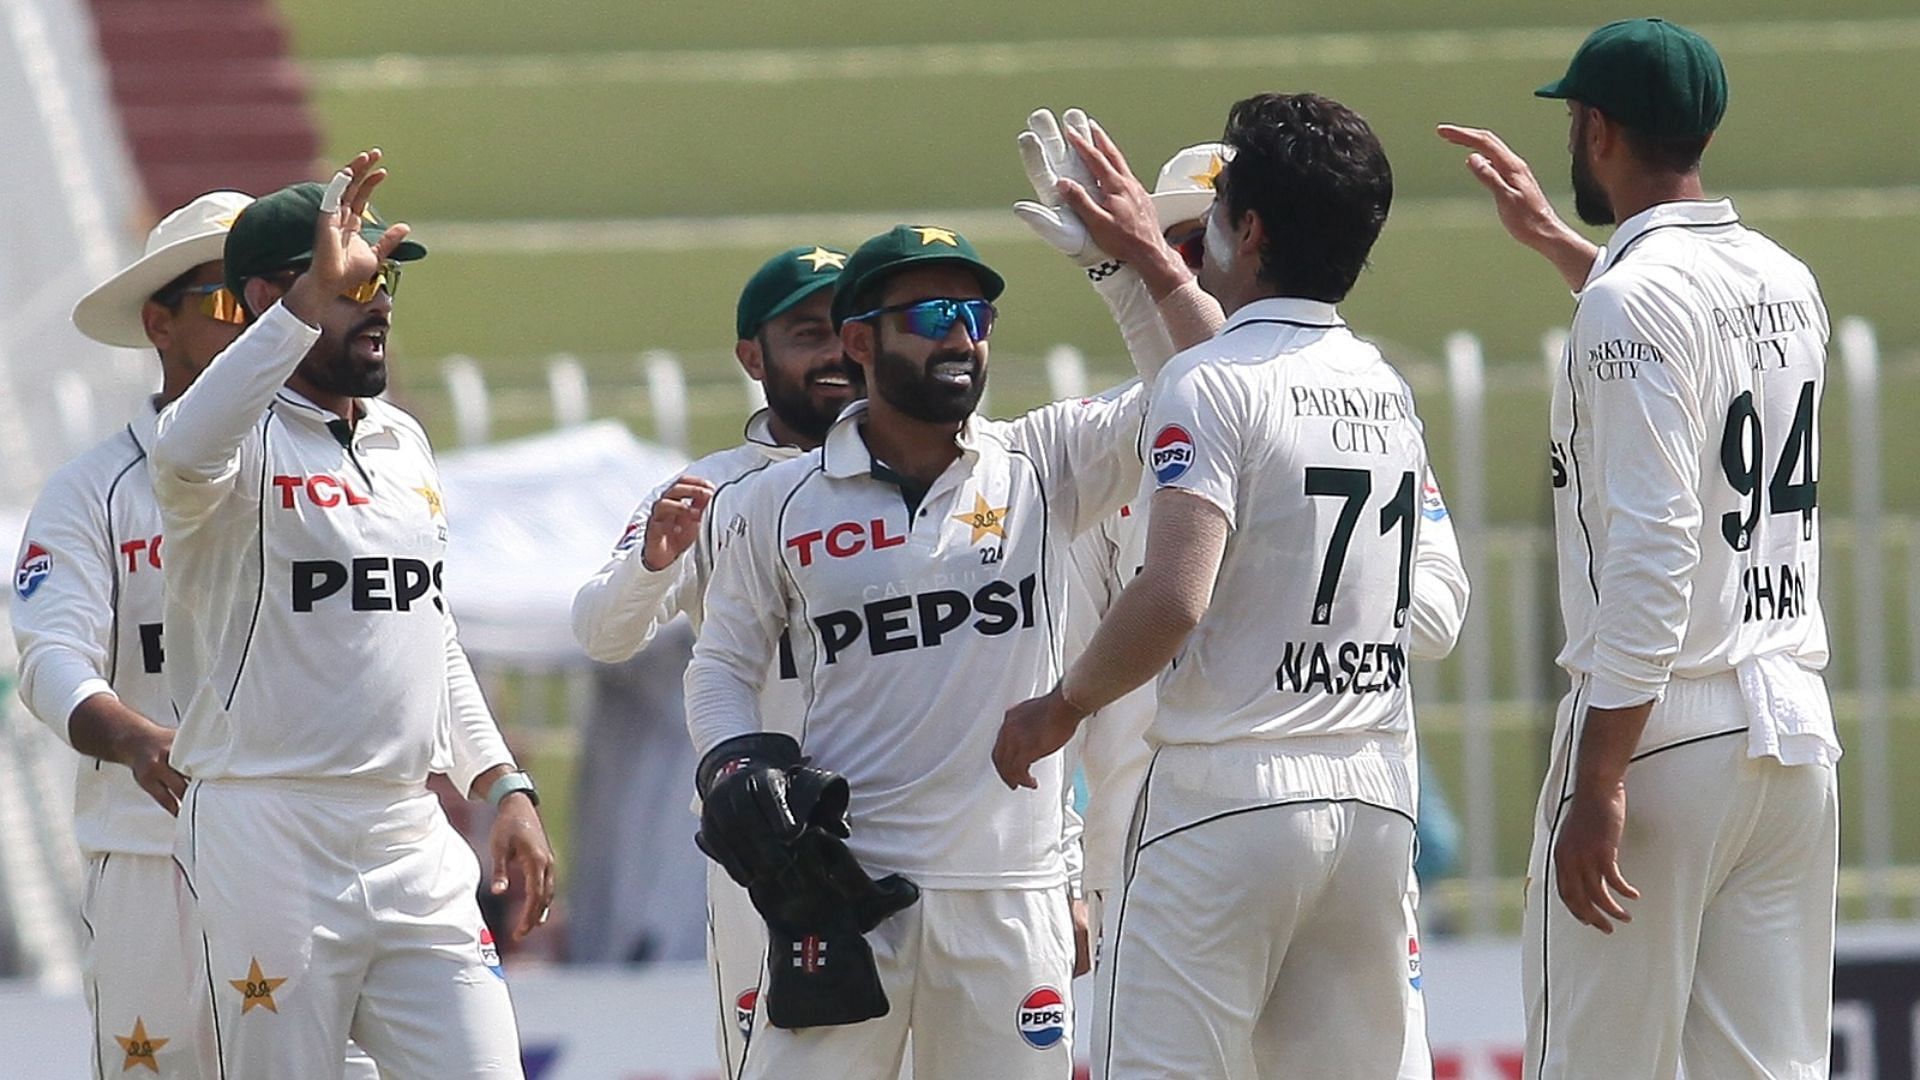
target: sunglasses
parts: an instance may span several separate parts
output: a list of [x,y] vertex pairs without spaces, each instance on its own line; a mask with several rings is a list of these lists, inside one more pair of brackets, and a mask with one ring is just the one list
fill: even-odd
[[233,325],[245,325],[246,314],[237,298],[221,282],[181,288],[176,295],[176,299],[188,296],[200,296],[198,307],[202,314],[218,322]]
[[[389,260],[381,264],[372,277],[359,285],[343,291],[340,295],[354,303],[369,303],[383,287],[391,297],[396,294],[402,268],[397,262]],[[305,268],[291,268],[262,276],[267,279],[290,284]]]
[[963,300],[940,298],[880,308],[850,317],[850,321],[866,321],[887,314],[903,314],[907,331],[915,335],[935,341],[945,340],[956,322],[964,323],[970,341],[977,343],[987,338],[998,315],[993,304],[983,299]]
[[1195,227],[1179,236],[1166,238],[1167,244],[1178,253],[1189,269],[1198,270],[1203,263],[1205,226]]

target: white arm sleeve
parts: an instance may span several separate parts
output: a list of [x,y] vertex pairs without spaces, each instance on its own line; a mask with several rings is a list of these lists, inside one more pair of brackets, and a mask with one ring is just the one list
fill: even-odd
[[1140,275],[1133,268],[1122,265],[1119,270],[1093,282],[1096,291],[1107,305],[1120,331],[1136,371],[1145,383],[1150,384],[1169,358],[1178,350],[1169,335],[1158,308]]
[[1070,536],[1084,533],[1121,508],[1138,490],[1142,466],[1139,445],[1146,401],[1143,385],[1136,381],[1110,394],[1085,400],[1055,402],[1032,411],[1011,422],[1015,448],[1036,464],[1055,502],[1049,511],[1064,516]]
[[1700,462],[1707,431],[1696,388],[1686,330],[1676,320],[1684,309],[1675,297],[1661,304],[1652,283],[1609,275],[1585,290],[1576,319],[1575,334],[1582,347],[1652,357],[1636,364],[1636,377],[1603,380],[1581,371],[1576,392],[1588,399],[1603,505],[1604,554],[1595,570],[1600,601],[1595,617],[1593,708],[1621,708],[1660,698],[1687,629],[1691,573],[1698,562],[1702,513],[1697,490]]
[[654,503],[674,480],[656,487],[638,506],[605,565],[577,591],[571,610],[574,636],[589,656],[598,661],[612,663],[629,659],[652,640],[660,628],[685,611],[699,621],[704,576],[701,572],[701,545],[697,543],[661,572],[646,568],[642,554],[646,529]]
[[771,484],[735,487],[736,525],[712,540],[713,571],[704,597],[705,617],[684,681],[687,723],[697,753],[703,754],[725,739],[762,730],[758,696],[776,655],[780,635],[786,629],[789,608],[779,547],[777,508],[786,493],[783,487],[771,501],[757,491]]
[[167,512],[169,527],[198,525],[223,499],[239,471],[242,447],[277,393],[321,334],[276,303],[211,362],[184,394],[160,413],[157,436],[149,456],[158,501]]
[[1452,652],[1464,622],[1470,594],[1469,582],[1462,562],[1455,531],[1432,468],[1427,469],[1421,504],[1422,517],[1416,531],[1412,573],[1412,594],[1409,614],[1410,654],[1416,660],[1440,660]]
[[19,692],[31,711],[65,741],[70,741],[68,722],[75,707],[96,694],[113,692],[108,680],[112,640],[114,557],[101,499],[72,482],[64,472],[47,485],[29,518],[16,567],[24,567],[29,546],[45,551],[46,572],[25,596],[17,586],[12,592],[10,612],[15,643],[20,656]]
[[483,695],[468,658],[458,640],[456,624],[450,614],[446,618],[446,641],[450,734],[453,764],[448,776],[463,797],[470,796],[473,782],[478,776],[499,765],[517,766]]

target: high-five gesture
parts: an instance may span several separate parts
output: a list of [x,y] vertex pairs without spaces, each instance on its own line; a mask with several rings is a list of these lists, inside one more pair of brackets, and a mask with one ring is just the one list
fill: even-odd
[[294,283],[282,301],[292,313],[310,323],[320,303],[370,279],[411,231],[409,225],[397,223],[388,228],[376,243],[370,245],[361,233],[372,192],[387,176],[387,171],[377,167],[383,153],[376,148],[361,152],[336,174],[326,191],[316,221],[311,265]]
[[1059,120],[1049,109],[1041,108],[1028,115],[1027,128],[1017,136],[1018,149],[1037,200],[1016,201],[1014,212],[1042,239],[1086,269],[1107,261],[1109,257],[1089,236],[1086,226],[1063,202],[1060,180],[1071,180],[1085,189],[1096,186],[1087,166],[1067,143],[1062,127],[1086,135],[1090,130],[1091,120],[1081,109],[1068,109]]

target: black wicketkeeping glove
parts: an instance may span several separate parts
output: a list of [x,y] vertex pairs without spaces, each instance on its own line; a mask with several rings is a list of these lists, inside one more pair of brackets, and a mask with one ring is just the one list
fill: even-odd
[[[797,815],[792,804],[789,770],[799,768],[803,761],[797,741],[784,734],[756,733],[724,741],[706,754],[697,768],[696,785],[703,800],[700,829],[695,838],[697,845],[743,887],[779,874],[793,862],[793,845],[805,828],[805,815],[824,800],[831,785],[810,778],[800,790],[807,804]],[[841,813],[844,817],[845,781],[840,780]]]

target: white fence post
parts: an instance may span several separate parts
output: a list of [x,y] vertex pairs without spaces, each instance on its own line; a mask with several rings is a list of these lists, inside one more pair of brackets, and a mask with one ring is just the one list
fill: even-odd
[[1063,344],[1056,346],[1047,353],[1045,361],[1052,400],[1077,399],[1087,396],[1088,378],[1084,355],[1075,347]]
[[491,417],[489,396],[484,376],[477,362],[469,356],[455,353],[442,361],[442,375],[448,389],[458,441],[461,446],[479,446],[489,441]]
[[1848,421],[1852,460],[1855,613],[1856,623],[1857,689],[1862,712],[1859,755],[1863,789],[1861,815],[1869,919],[1882,921],[1890,916],[1889,870],[1892,862],[1891,794],[1886,683],[1886,607],[1883,586],[1882,496],[1878,402],[1879,355],[1873,327],[1855,316],[1841,321],[1839,336],[1849,404]]
[[589,417],[589,388],[586,374],[579,360],[571,354],[561,353],[550,358],[545,372],[556,427],[569,427],[585,423]]
[[[1470,604],[1458,648],[1462,672],[1462,707],[1468,883],[1470,894],[1469,927],[1474,934],[1492,934],[1497,928],[1494,888],[1496,872],[1495,785],[1490,696],[1490,655],[1485,604]],[[1485,582],[1487,532],[1485,522],[1484,361],[1480,341],[1474,336],[1463,332],[1450,335],[1445,342],[1447,376],[1453,413],[1454,474],[1447,481],[1452,491],[1451,508],[1469,581],[1478,587]]]
[[679,361],[672,353],[662,350],[653,350],[643,354],[642,361],[647,382],[656,440],[684,454],[688,447],[688,396],[684,371]]

